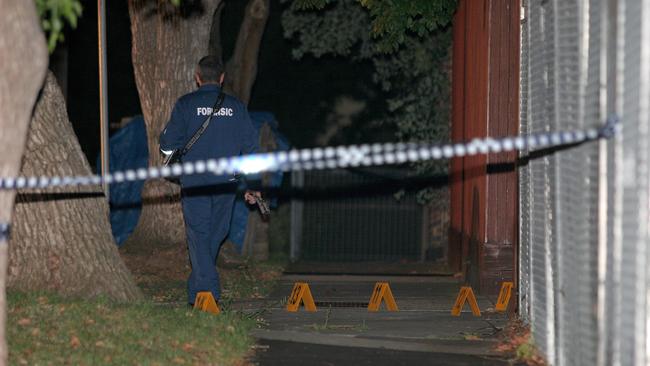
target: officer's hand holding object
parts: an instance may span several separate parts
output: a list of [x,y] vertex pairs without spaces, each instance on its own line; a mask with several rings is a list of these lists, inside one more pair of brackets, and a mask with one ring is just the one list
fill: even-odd
[[255,197],[261,198],[261,192],[257,191],[246,190],[244,197],[247,202],[247,203],[251,204],[251,205],[256,203],[256,199]]
[[263,218],[267,218],[270,214],[270,210],[267,202],[261,197],[261,192],[257,191],[253,191],[247,190],[244,196],[245,200],[250,204],[256,204],[259,209],[261,214]]

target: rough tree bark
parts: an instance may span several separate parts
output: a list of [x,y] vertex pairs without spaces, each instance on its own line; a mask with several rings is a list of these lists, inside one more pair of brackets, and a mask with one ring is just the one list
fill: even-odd
[[[46,70],[47,60],[47,49],[33,1],[17,0],[0,0],[0,62],[0,122],[0,145],[2,149],[0,156],[0,176],[5,177],[18,175],[21,158],[24,148],[30,115]],[[7,242],[0,233],[0,365],[6,365],[8,356],[5,331],[6,315],[5,281],[8,251]],[[0,191],[0,223],[10,223],[14,201],[15,191]]]
[[[112,236],[108,215],[108,207],[100,186],[85,187],[70,187],[20,191],[16,199],[13,230],[10,238],[8,288],[35,290],[39,289],[53,291],[66,295],[89,297],[104,295],[119,301],[128,301],[142,298],[141,293],[120,257]],[[36,105],[30,126],[26,150],[21,169],[21,175],[28,176],[49,175],[89,175],[91,171],[67,115],[64,98],[53,74],[49,73]]]
[[[173,105],[180,96],[196,89],[193,76],[197,61],[208,52],[210,29],[213,15],[221,0],[194,1],[183,1],[180,8],[176,8],[167,1],[129,0],[128,4],[131,22],[132,40],[132,55],[135,77],[148,136],[149,161],[150,165],[157,166],[161,164],[158,136],[168,120]],[[148,251],[157,246],[169,247],[185,243],[185,236],[180,203],[180,192],[177,186],[160,179],[146,181],[142,194],[144,205],[137,227],[123,247],[127,250],[136,249]]]
[[[178,97],[195,89],[193,75],[197,61],[209,52],[222,57],[219,22],[223,0],[184,1],[180,10],[172,7],[168,2],[144,0],[129,0],[133,45],[132,51],[135,75],[147,131],[151,165],[159,165],[161,161],[158,152],[158,136],[168,119],[173,105]],[[150,248],[156,245],[174,245],[185,242],[178,188],[161,180],[150,180],[145,185],[143,192],[144,207],[138,225],[124,247],[136,246]],[[259,47],[269,13],[270,0],[250,0],[241,26],[232,59],[226,63],[227,77],[225,91],[248,103],[256,75]]]

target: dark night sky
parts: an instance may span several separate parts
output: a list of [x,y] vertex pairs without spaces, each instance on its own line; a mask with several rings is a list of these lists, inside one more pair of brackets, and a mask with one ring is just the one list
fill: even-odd
[[[325,118],[337,96],[344,94],[362,98],[371,90],[376,88],[371,81],[372,66],[368,64],[353,64],[342,58],[328,58],[316,59],[308,57],[298,62],[291,58],[291,43],[282,37],[281,14],[284,6],[277,1],[272,1],[271,13],[260,51],[258,74],[249,109],[271,111],[276,115],[282,132],[287,136],[293,145],[300,147],[313,145],[314,136],[323,130]],[[99,108],[97,50],[97,24],[96,1],[83,1],[84,12],[77,29],[68,31],[63,49],[68,49],[68,111],[84,151],[93,165],[99,149]],[[132,69],[130,27],[126,0],[107,1],[107,34],[109,93],[109,121],[118,122],[123,118],[141,113]],[[223,45],[226,59],[235,41],[246,2],[242,0],[229,0],[223,13],[222,24]],[[361,137],[360,128],[349,128],[341,142],[353,142]],[[373,116],[371,112],[364,115],[367,120]],[[332,75],[339,76],[334,81]]]

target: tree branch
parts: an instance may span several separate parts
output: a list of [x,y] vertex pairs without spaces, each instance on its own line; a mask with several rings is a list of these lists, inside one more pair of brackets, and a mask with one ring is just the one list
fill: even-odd
[[270,0],[250,0],[246,8],[245,14],[240,29],[232,58],[228,62],[226,66],[226,90],[232,93],[240,99],[246,104],[249,102],[252,89],[256,76],[257,70],[259,49],[264,31],[270,11]]

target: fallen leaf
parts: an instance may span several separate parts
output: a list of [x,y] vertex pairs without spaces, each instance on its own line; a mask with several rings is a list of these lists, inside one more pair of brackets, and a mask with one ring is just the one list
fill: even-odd
[[475,335],[465,335],[465,340],[480,340],[480,337],[479,337]]
[[33,328],[31,332],[31,335],[34,336],[38,336],[40,333],[40,329],[38,328]]
[[513,350],[513,346],[509,344],[502,344],[498,346],[497,345],[496,351],[499,352],[509,352]]
[[96,347],[104,347],[105,345],[106,344],[102,341],[97,341],[95,344]]
[[31,319],[29,318],[23,318],[18,321],[18,323],[19,325],[24,326],[31,324]]
[[234,333],[235,329],[232,325],[228,325],[226,328],[227,331],[232,333],[233,331]]
[[37,302],[42,305],[47,304],[48,302],[48,301],[47,297],[41,296],[42,297],[38,297]]
[[183,343],[182,349],[186,352],[190,352],[194,347],[193,345],[189,343],[185,343],[184,345]]
[[173,359],[173,362],[179,364],[183,364],[186,362],[181,358],[177,357]]
[[76,336],[72,336],[70,340],[70,346],[75,349],[80,346],[81,343],[78,337]]

